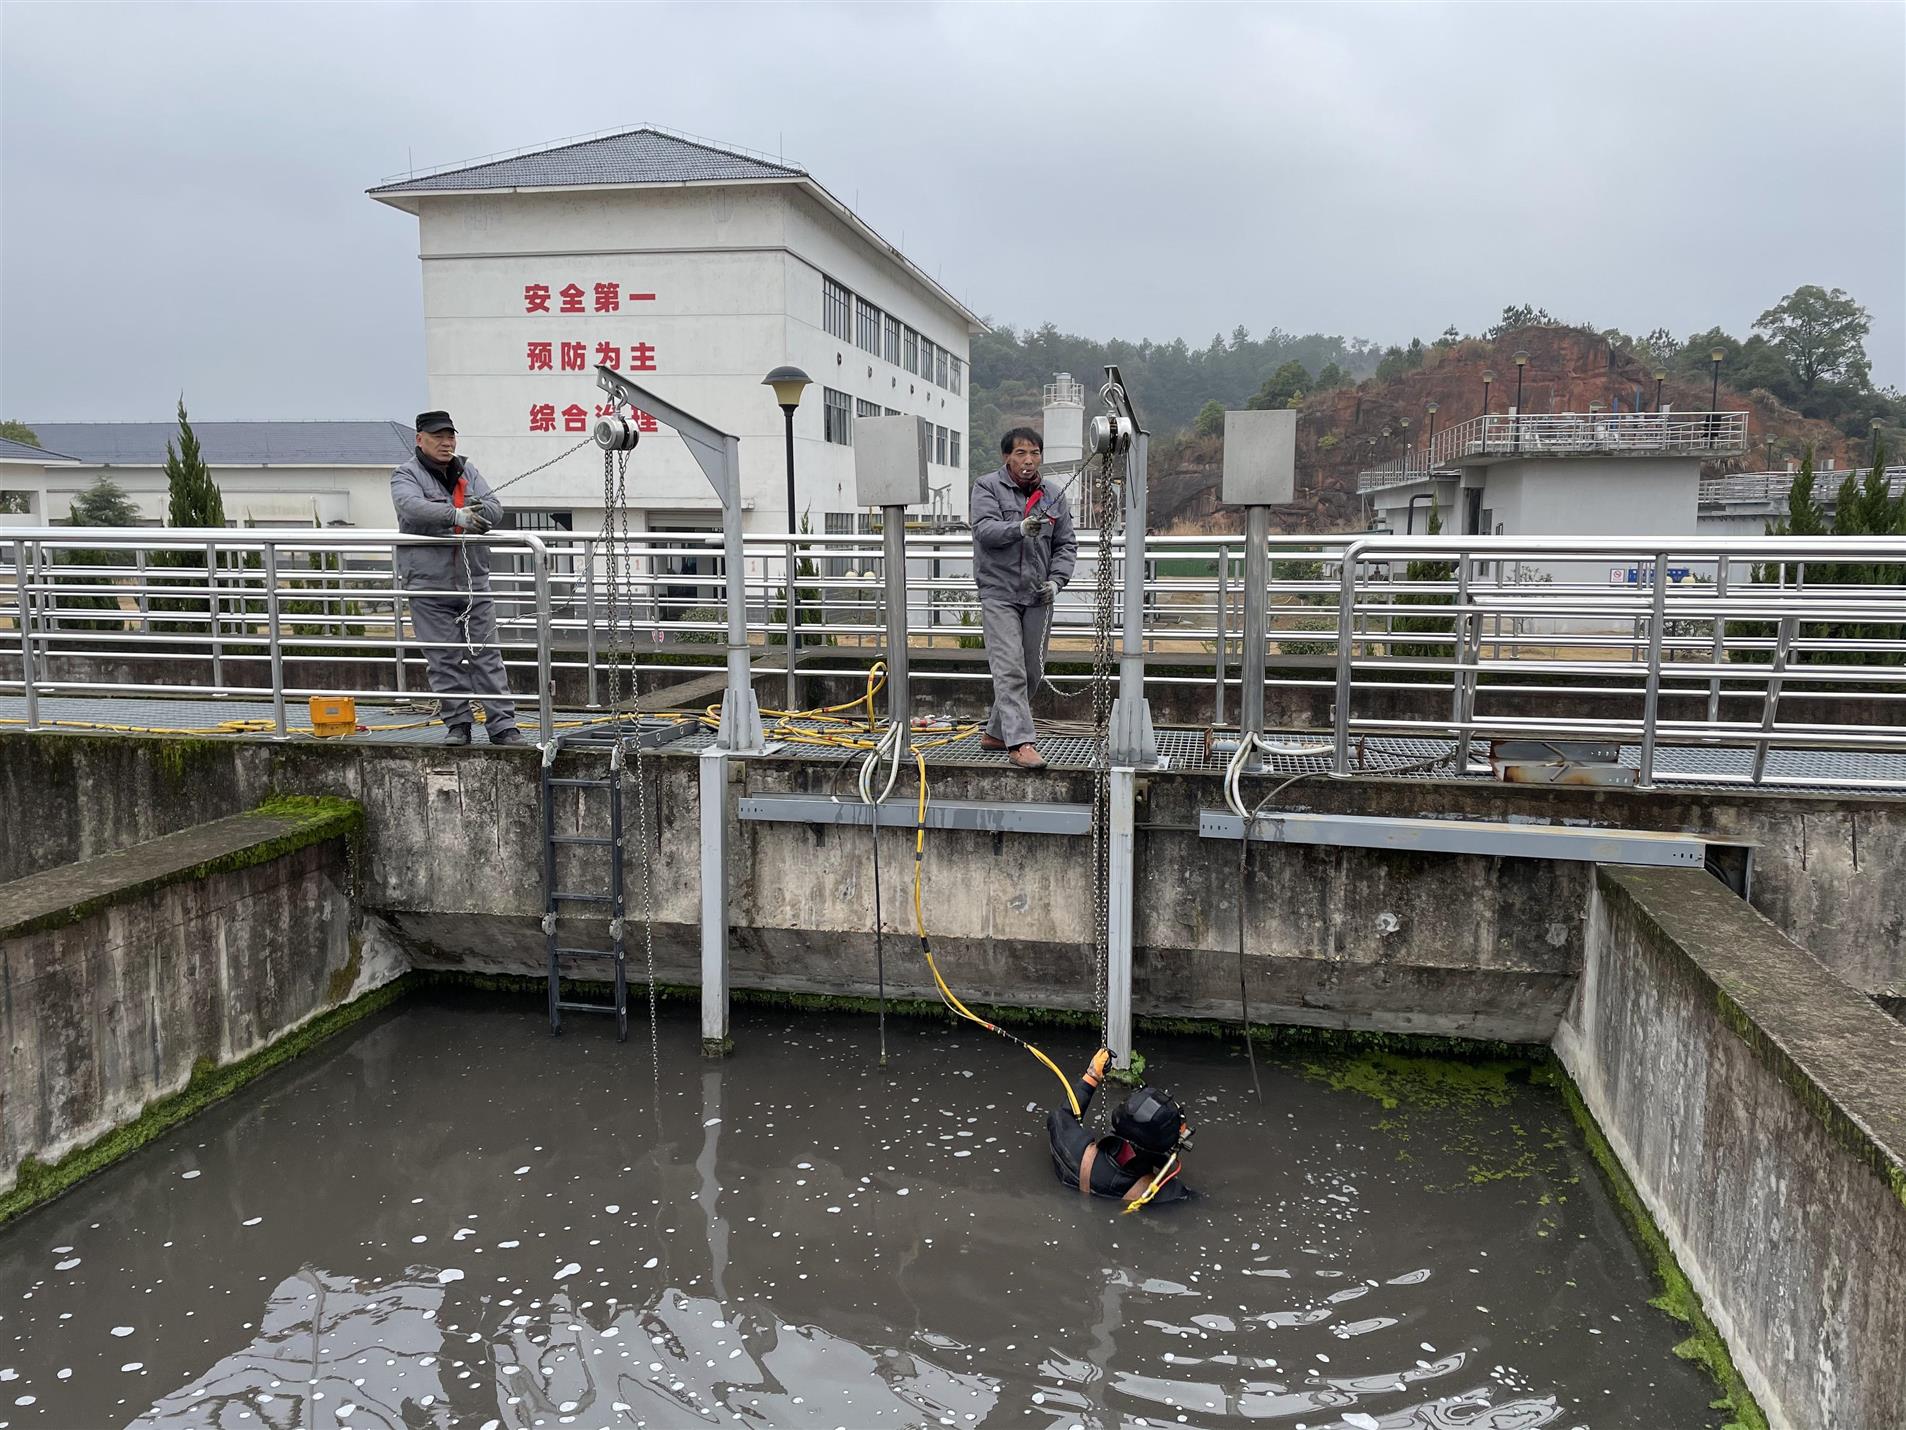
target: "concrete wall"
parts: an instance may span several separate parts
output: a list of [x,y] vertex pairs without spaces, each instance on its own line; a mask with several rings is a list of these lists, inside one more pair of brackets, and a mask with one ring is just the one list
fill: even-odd
[[349,807],[304,813],[238,815],[0,886],[0,1042],[7,1050],[0,1110],[0,1193],[10,1188],[25,1157],[49,1163],[138,1117],[148,1103],[184,1088],[200,1059],[221,1065],[238,1061],[314,1016],[396,975],[402,960],[376,930],[368,952],[351,904],[349,841],[358,816]]
[[1554,1046],[1730,1348],[1740,1372],[1775,1427],[1891,1430],[1906,1423],[1906,1032],[1713,880],[1696,872],[1603,868],[1593,889],[1584,973]]
[[[537,763],[534,751],[0,734],[0,876],[23,873],[150,837],[286,789],[345,795],[366,806],[366,904],[400,922],[428,964],[540,969],[542,908]],[[1585,866],[1266,846],[1253,850],[1247,914],[1254,1016],[1546,1041],[1581,962]],[[1906,804],[1898,800],[1603,790],[1415,780],[1313,780],[1290,787],[1279,804],[1316,812],[1548,822],[1700,832],[1757,845],[1754,903],[1863,990],[1885,994],[1906,985],[1906,887],[1889,872],[1906,865]],[[1086,840],[935,833],[929,837],[927,901],[933,936],[975,996],[1066,1007],[1090,1001]],[[735,983],[841,992],[873,987],[867,833],[751,824],[737,829],[732,919],[737,928]],[[1222,804],[1218,775],[1187,770],[1146,777],[1141,798],[1138,980],[1139,1010],[1235,1016],[1237,847],[1196,838],[1196,810]],[[699,803],[693,758],[667,754],[648,758],[651,841],[665,975],[693,981],[699,912]],[[947,766],[932,775],[938,798],[1087,801],[1089,776]],[[918,972],[906,904],[909,856],[897,834],[882,851],[890,978]],[[829,790],[840,766],[774,757],[745,763],[739,776],[749,791]],[[563,815],[573,832],[600,832],[573,790]]]

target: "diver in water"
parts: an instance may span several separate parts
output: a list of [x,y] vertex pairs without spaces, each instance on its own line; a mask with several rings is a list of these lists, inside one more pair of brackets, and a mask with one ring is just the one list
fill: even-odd
[[1137,1088],[1113,1116],[1111,1135],[1093,1140],[1082,1119],[1113,1055],[1102,1048],[1073,1087],[1078,1115],[1068,1107],[1053,1108],[1048,1115],[1048,1134],[1054,1169],[1061,1182],[1086,1194],[1118,1199],[1133,1209],[1148,1203],[1185,1200],[1196,1194],[1181,1181],[1181,1150],[1189,1143],[1193,1127],[1168,1092],[1151,1088]]

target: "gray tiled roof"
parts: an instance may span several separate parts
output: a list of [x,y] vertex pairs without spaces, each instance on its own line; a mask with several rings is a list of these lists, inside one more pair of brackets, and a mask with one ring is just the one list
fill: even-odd
[[[209,465],[395,465],[409,455],[414,448],[414,433],[408,424],[389,421],[213,421],[192,423],[205,458]],[[32,423],[28,424],[47,446],[89,465],[154,465],[164,463],[168,441],[176,442],[178,430],[176,422]]]
[[613,135],[581,141],[377,186],[367,191],[373,196],[431,192],[530,187],[787,179],[807,177],[804,171],[646,127]]
[[[62,453],[7,438],[0,438],[0,461],[16,461],[55,463],[75,460]],[[34,435],[39,435],[36,427]]]

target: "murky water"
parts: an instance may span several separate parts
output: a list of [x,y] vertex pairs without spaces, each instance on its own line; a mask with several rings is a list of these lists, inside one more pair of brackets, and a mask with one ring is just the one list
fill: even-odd
[[[1146,1040],[1154,1071],[1202,1120],[1186,1176],[1202,1199],[1129,1216],[1061,1189],[1050,1172],[1041,1116],[1057,1082],[1009,1044],[934,1023],[890,1021],[891,1071],[876,1068],[872,1020],[743,1012],[732,1059],[705,1064],[685,1009],[664,1020],[658,1108],[644,1032],[618,1047],[608,1021],[577,1018],[552,1042],[532,1003],[432,998],[401,1005],[276,1074],[0,1235],[0,1427],[434,1427],[625,1426],[1420,1427],[1682,1430],[1714,1425],[1708,1382],[1670,1353],[1678,1328],[1649,1306],[1647,1277],[1551,1089],[1453,1076],[1388,1109],[1368,1093],[1393,1090],[1369,1064],[1267,1065],[1260,1109],[1237,1050],[1206,1040]],[[1080,1035],[1041,1040],[1069,1068],[1090,1054]]]

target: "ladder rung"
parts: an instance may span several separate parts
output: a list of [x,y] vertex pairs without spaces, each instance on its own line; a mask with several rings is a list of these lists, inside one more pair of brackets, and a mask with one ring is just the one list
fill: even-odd
[[560,891],[553,891],[550,895],[551,901],[564,901],[594,903],[614,903],[613,895]]
[[563,1010],[593,1012],[616,1014],[622,1011],[612,1004],[607,1004],[581,1001],[559,1000],[557,1007]]
[[552,777],[546,782],[552,786],[598,788],[608,788],[611,782],[607,780],[563,777]]
[[563,845],[608,846],[613,845],[615,841],[611,837],[597,836],[579,836],[554,835],[550,836],[552,843]]

